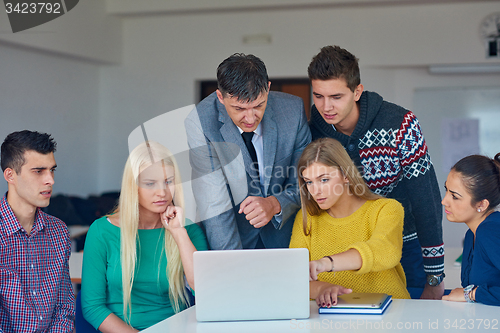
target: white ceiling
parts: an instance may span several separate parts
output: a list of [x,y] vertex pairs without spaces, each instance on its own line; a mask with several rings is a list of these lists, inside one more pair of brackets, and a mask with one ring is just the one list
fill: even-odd
[[122,15],[126,16],[147,15],[163,15],[185,13],[196,13],[230,11],[257,10],[287,10],[310,8],[332,7],[339,6],[345,7],[374,6],[386,6],[449,3],[472,2],[491,2],[500,0],[205,0],[203,1],[197,0],[106,0],[106,5],[108,14]]

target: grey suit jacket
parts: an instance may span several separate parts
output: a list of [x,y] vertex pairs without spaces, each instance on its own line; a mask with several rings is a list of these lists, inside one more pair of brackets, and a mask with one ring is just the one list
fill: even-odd
[[[214,93],[203,100],[185,119],[185,123],[190,151],[190,162],[193,169],[192,181],[193,191],[196,200],[198,222],[202,220],[211,249],[226,249],[255,248],[259,233],[266,248],[288,247],[295,215],[300,207],[296,165],[303,150],[311,141],[311,136],[305,115],[303,101],[299,97],[277,92],[270,92],[265,112],[261,122],[262,126],[264,161],[258,161],[264,164],[264,182],[260,184],[257,172],[251,167],[252,161],[239,131]],[[281,223],[274,218],[265,226],[259,229],[253,227],[246,219],[244,214],[239,214],[239,205],[247,196],[276,197],[282,208]]]

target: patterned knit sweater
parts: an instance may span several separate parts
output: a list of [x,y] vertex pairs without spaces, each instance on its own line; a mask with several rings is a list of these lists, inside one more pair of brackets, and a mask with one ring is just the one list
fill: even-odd
[[424,269],[427,274],[440,274],[444,269],[444,247],[442,237],[442,213],[440,193],[434,169],[418,120],[412,112],[392,103],[385,101],[378,93],[364,91],[358,103],[360,110],[358,122],[351,136],[336,131],[332,125],[326,123],[314,105],[312,105],[310,127],[313,140],[323,137],[331,137],[340,141],[360,171],[369,187],[375,193],[398,200],[403,206],[405,214],[403,237],[405,242],[418,237],[422,250],[424,261]]
[[396,298],[410,298],[406,288],[406,280],[400,261],[402,249],[403,208],[397,201],[390,199],[380,199],[373,201],[368,201],[352,215],[344,218],[333,218],[325,211],[319,216],[308,216],[308,225],[311,229],[308,236],[304,236],[301,210],[296,216],[290,244],[290,248],[308,248],[311,260],[318,260],[325,256],[340,253],[354,248],[360,253],[362,260],[362,267],[356,271],[326,272],[318,274],[318,280],[340,285],[353,289],[353,292],[380,292],[389,294]]

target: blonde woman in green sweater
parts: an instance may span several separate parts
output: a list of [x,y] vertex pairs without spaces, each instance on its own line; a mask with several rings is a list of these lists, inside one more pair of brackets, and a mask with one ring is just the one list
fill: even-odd
[[180,175],[177,165],[170,151],[156,142],[146,142],[141,144],[131,152],[125,166],[119,203],[114,212],[95,221],[90,228],[85,241],[82,277],[82,308],[85,319],[102,332],[135,332],[146,328],[180,311],[188,306],[188,296],[185,286],[185,280],[194,291],[193,262],[193,253],[197,250],[207,250],[207,243],[203,231],[195,224],[186,223],[183,216],[184,203]]
[[316,300],[318,306],[331,306],[336,304],[338,295],[353,292],[384,292],[396,298],[410,298],[406,288],[406,279],[400,262],[402,250],[402,239],[404,212],[402,207],[396,200],[383,198],[371,192],[343,147],[336,139],[324,138],[312,142],[303,152],[298,164],[299,181],[302,209],[297,214],[292,233],[290,247],[297,248],[301,247],[310,249],[310,297]]

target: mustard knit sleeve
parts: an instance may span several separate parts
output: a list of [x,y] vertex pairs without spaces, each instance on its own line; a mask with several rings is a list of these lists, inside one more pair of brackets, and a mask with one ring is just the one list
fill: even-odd
[[[289,247],[292,248],[307,248],[311,252],[310,243],[310,235],[306,236],[303,231],[303,225],[302,210],[300,210],[296,215],[292,231],[292,234]],[[308,259],[311,260],[311,258]]]
[[362,258],[362,267],[355,273],[360,274],[381,271],[395,267],[400,261],[402,255],[404,210],[400,203],[392,199],[378,199],[370,208],[366,216],[366,222],[371,230],[371,237],[366,241],[354,243],[351,248],[357,249]]

